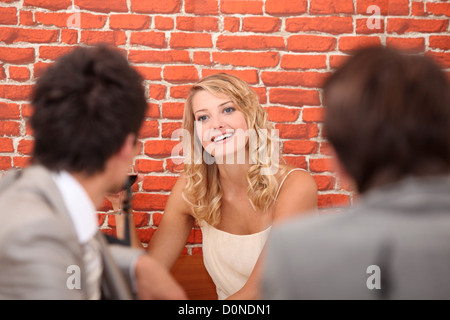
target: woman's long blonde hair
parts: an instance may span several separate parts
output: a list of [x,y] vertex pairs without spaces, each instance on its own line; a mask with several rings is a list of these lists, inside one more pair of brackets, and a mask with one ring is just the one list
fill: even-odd
[[[236,108],[244,114],[249,130],[256,133],[258,141],[268,141],[262,144],[258,143],[250,148],[249,153],[251,166],[247,173],[247,195],[253,207],[257,210],[265,211],[272,205],[278,190],[278,181],[275,175],[282,175],[285,171],[285,165],[279,165],[279,150],[270,133],[274,129],[272,124],[268,122],[266,110],[260,105],[257,94],[242,80],[229,74],[219,73],[204,78],[192,87],[186,102],[183,117],[183,129],[190,134],[185,138],[191,141],[183,141],[184,148],[190,150],[184,150],[185,159],[184,170],[187,182],[182,194],[183,198],[191,205],[194,217],[200,222],[204,221],[214,226],[220,222],[223,191],[220,181],[217,163],[207,164],[203,159],[204,150],[199,139],[196,135],[194,128],[195,124],[192,102],[194,95],[201,90],[206,90],[216,96],[227,96],[232,100]],[[263,174],[263,170],[276,168],[277,174]],[[262,159],[258,155],[267,153],[266,159]]]

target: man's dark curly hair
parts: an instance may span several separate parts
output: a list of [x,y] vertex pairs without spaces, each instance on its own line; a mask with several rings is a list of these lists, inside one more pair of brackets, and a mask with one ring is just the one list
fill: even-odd
[[147,104],[141,76],[129,65],[127,60],[120,51],[101,45],[90,47],[79,47],[59,59],[37,80],[32,97],[34,112],[31,118],[31,125],[34,132],[35,141],[33,153],[33,161],[55,171],[65,170],[72,172],[91,174],[102,172],[107,160],[121,148],[128,134],[132,133],[137,135],[145,115]]

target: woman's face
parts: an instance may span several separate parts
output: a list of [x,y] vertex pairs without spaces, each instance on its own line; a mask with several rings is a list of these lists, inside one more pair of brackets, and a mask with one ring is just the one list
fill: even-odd
[[210,154],[216,158],[241,152],[245,153],[245,146],[248,139],[247,134],[248,126],[244,114],[238,110],[231,99],[224,95],[215,96],[206,90],[201,90],[194,95],[192,101],[192,106],[195,122],[195,127],[196,133],[201,142],[204,149]]

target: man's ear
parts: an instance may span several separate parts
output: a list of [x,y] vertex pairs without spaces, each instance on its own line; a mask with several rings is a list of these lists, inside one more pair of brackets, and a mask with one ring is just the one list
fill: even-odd
[[332,157],[333,166],[333,170],[337,173],[337,177],[341,182],[341,186],[345,187],[346,189],[349,188],[354,191],[358,191],[357,190],[356,184],[353,178],[348,172],[345,166],[341,161],[338,156],[336,151],[332,145],[330,144],[329,148],[329,152]]
[[118,155],[121,158],[127,161],[131,162],[131,161],[136,155],[136,135],[131,133],[129,134],[128,134],[119,150]]

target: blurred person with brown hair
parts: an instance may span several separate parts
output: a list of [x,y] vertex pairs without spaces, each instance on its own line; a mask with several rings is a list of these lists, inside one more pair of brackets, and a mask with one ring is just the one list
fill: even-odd
[[122,190],[127,178],[127,170],[137,152],[137,135],[143,121],[147,105],[141,77],[130,65],[120,51],[101,45],[90,47],[79,47],[59,59],[38,79],[33,91],[32,104],[35,109],[30,120],[34,138],[32,165],[26,169],[9,171],[0,181],[0,299],[132,299],[136,296],[142,299],[183,299],[186,295],[165,268],[143,251],[119,245],[109,245],[104,236],[98,229],[96,210],[101,204],[106,194]]
[[379,47],[359,50],[327,80],[324,89],[326,113],[324,128],[336,155],[340,176],[352,182],[359,194],[356,204],[344,213],[328,214],[293,220],[274,229],[269,240],[263,275],[263,298],[268,299],[450,299],[450,91],[448,80],[440,68],[428,57],[397,52],[392,49]]

